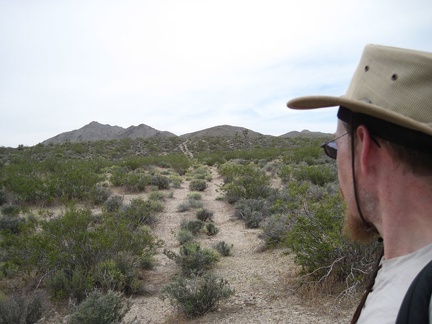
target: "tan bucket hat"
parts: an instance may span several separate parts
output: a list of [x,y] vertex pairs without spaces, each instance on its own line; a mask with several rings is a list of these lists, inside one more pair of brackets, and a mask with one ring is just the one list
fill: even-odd
[[312,109],[339,106],[343,106],[355,113],[360,113],[372,116],[403,127],[424,133],[432,136],[432,53],[411,50],[377,45],[366,45],[359,64],[356,70],[346,94],[340,97],[324,96],[309,96],[301,97],[288,101],[287,106],[293,109]]

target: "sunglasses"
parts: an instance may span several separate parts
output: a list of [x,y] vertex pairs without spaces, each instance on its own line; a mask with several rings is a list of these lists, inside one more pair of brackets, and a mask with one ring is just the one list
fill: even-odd
[[338,148],[337,147],[336,140],[348,134],[350,132],[348,132],[336,138],[321,145],[321,146],[324,150],[324,153],[329,157],[333,159],[336,159],[337,157],[337,152]]

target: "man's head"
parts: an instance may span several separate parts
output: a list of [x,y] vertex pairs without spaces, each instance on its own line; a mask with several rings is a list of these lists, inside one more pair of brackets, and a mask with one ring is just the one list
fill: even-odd
[[354,238],[361,240],[371,236],[374,229],[374,215],[377,198],[373,190],[373,186],[369,186],[367,191],[358,188],[357,182],[364,179],[358,179],[354,156],[355,148],[362,134],[366,134],[371,145],[377,149],[387,150],[394,161],[402,166],[401,170],[422,176],[432,176],[432,53],[428,53],[383,46],[367,45],[346,94],[341,97],[319,96],[299,97],[288,102],[288,107],[295,109],[312,109],[339,106],[338,117],[339,121],[336,137],[348,133],[345,137],[335,141],[335,146],[342,145],[344,156],[338,157],[339,178],[341,190],[348,205],[348,212],[359,216],[348,215],[348,230]]

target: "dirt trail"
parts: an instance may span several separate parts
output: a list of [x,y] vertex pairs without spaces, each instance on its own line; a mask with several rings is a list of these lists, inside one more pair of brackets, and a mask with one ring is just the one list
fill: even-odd
[[155,235],[164,240],[165,244],[157,257],[158,265],[148,275],[146,289],[150,295],[133,299],[133,305],[127,316],[127,320],[135,319],[134,323],[271,323],[348,323],[351,310],[346,311],[342,315],[336,308],[331,306],[332,300],[328,304],[311,306],[307,306],[305,301],[298,298],[290,288],[289,281],[295,274],[295,267],[291,256],[287,255],[281,250],[266,251],[261,252],[262,244],[258,236],[259,230],[245,228],[244,224],[239,220],[233,219],[234,212],[233,207],[225,202],[215,199],[221,194],[216,191],[223,181],[213,168],[213,179],[206,190],[202,194],[202,200],[206,208],[214,212],[213,220],[220,231],[215,237],[200,237],[200,243],[204,246],[210,246],[219,241],[224,241],[233,245],[233,255],[229,257],[222,257],[214,271],[226,279],[235,290],[235,294],[217,310],[197,319],[187,319],[180,315],[167,301],[162,301],[159,297],[160,289],[170,281],[170,276],[178,271],[174,263],[162,254],[163,248],[171,250],[177,250],[179,246],[176,236],[182,219],[195,219],[195,211],[181,213],[177,212],[177,206],[186,199],[189,192],[189,183],[184,181],[181,188],[173,189],[174,194],[173,198],[167,198],[165,210],[160,216],[160,221],[155,230]]

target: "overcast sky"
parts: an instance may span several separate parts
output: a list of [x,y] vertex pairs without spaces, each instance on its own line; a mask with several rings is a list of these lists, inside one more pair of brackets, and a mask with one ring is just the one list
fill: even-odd
[[286,109],[286,102],[293,97],[313,94],[344,95],[364,46],[369,43],[432,51],[432,0],[216,0],[0,0],[0,146],[35,145],[60,133],[78,129],[93,121],[125,127],[142,124],[180,135],[219,125],[241,126],[264,134],[279,135],[295,130],[333,132],[335,128],[335,109],[300,112]]

